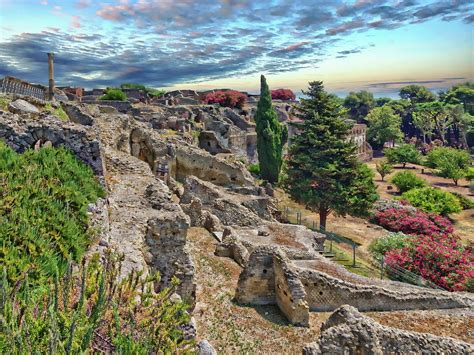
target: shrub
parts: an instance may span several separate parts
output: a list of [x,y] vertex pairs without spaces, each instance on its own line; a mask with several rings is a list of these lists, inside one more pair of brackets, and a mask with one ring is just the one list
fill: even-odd
[[30,269],[30,280],[53,274],[59,270],[64,271],[68,259],[79,261],[88,245],[91,233],[87,229],[87,206],[105,194],[90,168],[78,160],[64,148],[43,148],[37,151],[31,150],[19,155],[0,141],[0,243],[3,247],[2,262],[13,281]]
[[45,110],[50,111],[50,112],[61,120],[64,121],[68,121],[69,119],[68,115],[66,113],[60,105],[58,108],[53,108],[51,104],[49,103],[48,102],[45,106]]
[[385,261],[388,265],[401,267],[409,271],[413,272],[434,283],[450,291],[464,291],[473,286],[471,281],[474,276],[474,251],[472,243],[465,247],[461,242],[459,238],[452,235],[425,235],[414,238],[405,247],[388,251],[385,255]]
[[413,172],[406,171],[397,172],[392,178],[391,182],[396,185],[400,193],[403,193],[412,189],[416,188],[420,188],[426,186],[426,181],[423,179],[416,176]]
[[452,193],[458,200],[463,210],[470,209],[474,209],[474,200],[465,196],[461,194],[456,192],[452,192]]
[[474,181],[471,181],[469,185],[469,191],[472,193],[470,194],[474,194]]
[[469,181],[474,181],[474,168],[471,167],[467,170],[466,179]]
[[146,88],[146,90],[147,94],[153,97],[161,97],[165,95],[166,94],[166,90],[162,89],[160,89]]
[[368,249],[372,256],[376,259],[380,259],[389,251],[402,248],[406,246],[407,242],[410,237],[403,233],[400,232],[396,233],[390,233],[386,236],[380,237],[372,241],[368,247]]
[[409,235],[447,235],[453,233],[453,226],[449,219],[435,214],[431,214],[420,211],[419,210],[413,211],[406,209],[390,209],[390,208],[380,212],[376,212],[372,220],[375,223],[392,232],[402,232]]
[[104,96],[99,97],[99,100],[110,100],[125,101],[127,98],[126,94],[121,90],[116,88],[107,88],[107,89]]
[[294,100],[297,98],[296,97],[292,90],[288,89],[277,89],[275,90],[271,90],[271,96],[273,100]]
[[419,164],[421,157],[421,155],[413,144],[403,144],[393,148],[388,148],[384,150],[384,152],[387,158],[389,163],[396,164],[402,164],[403,168],[408,163]]
[[458,180],[469,175],[469,168],[471,164],[471,159],[469,153],[466,151],[448,147],[436,147],[427,154],[426,165],[432,168],[436,169],[436,175],[447,178],[452,179],[457,186]]
[[408,202],[403,200],[399,201],[398,200],[386,199],[381,199],[377,201],[376,201],[374,205],[374,210],[377,212],[382,212],[388,209],[406,209],[413,212],[416,212],[417,210],[416,208],[408,204]]
[[393,171],[393,167],[387,160],[383,160],[379,163],[381,164],[376,164],[376,169],[379,174],[380,174],[382,182],[383,180],[384,182],[384,177],[389,174]]
[[172,280],[172,286],[158,293],[153,292],[154,284],[160,278],[157,274],[144,277],[135,271],[122,281],[118,281],[121,259],[116,255],[106,252],[104,264],[98,262],[99,257],[93,257],[87,266],[82,264],[77,272],[73,272],[73,265],[69,264],[63,277],[50,277],[43,281],[42,288],[31,288],[27,274],[14,283],[8,281],[9,277],[4,269],[2,284],[0,295],[2,302],[2,330],[0,334],[0,353],[5,354],[34,353],[71,354],[106,353],[131,354],[178,353],[189,341],[184,340],[182,328],[190,320],[184,303],[171,301],[171,296],[176,289],[177,279]]
[[451,193],[430,187],[423,187],[425,188],[413,189],[402,194],[402,198],[408,201],[412,205],[420,209],[425,212],[446,215],[452,213],[456,213],[461,212],[462,208],[458,198]]
[[248,168],[249,172],[258,176],[260,175],[260,168],[259,164],[250,164]]
[[246,101],[247,97],[246,95],[238,91],[232,90],[228,90],[226,91],[218,91],[209,93],[204,97],[203,101],[208,104],[218,104],[225,107],[238,108],[242,108]]

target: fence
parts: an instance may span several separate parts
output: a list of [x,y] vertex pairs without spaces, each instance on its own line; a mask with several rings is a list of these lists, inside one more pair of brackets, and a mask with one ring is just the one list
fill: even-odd
[[7,76],[0,80],[0,93],[17,94],[35,97],[40,100],[45,100],[46,96],[46,87],[39,85],[34,85],[16,78]]
[[[318,228],[315,220],[307,221],[303,216],[301,211],[294,210],[285,205],[280,208],[282,218],[290,223],[304,225],[310,229],[326,235],[327,245],[324,252],[324,256],[332,258],[347,268],[356,273],[366,276],[380,275],[380,279],[386,278],[428,288],[443,290],[442,288],[432,282],[425,279],[418,275],[400,267],[385,264],[383,259],[374,259],[369,261],[370,266],[365,265],[357,261],[357,249],[361,244],[351,239],[332,232],[325,231]],[[345,259],[348,257],[340,246],[342,244],[348,245],[351,248],[352,252],[349,260]],[[339,246],[337,249],[333,246],[333,242]],[[349,261],[350,264],[345,264],[341,261]]]

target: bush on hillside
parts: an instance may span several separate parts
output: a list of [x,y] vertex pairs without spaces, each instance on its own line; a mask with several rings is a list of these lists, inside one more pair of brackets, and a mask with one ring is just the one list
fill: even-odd
[[467,151],[448,147],[436,147],[427,154],[426,165],[437,170],[435,170],[436,175],[446,178],[452,179],[457,186],[458,180],[468,176],[471,163],[471,157]]
[[29,270],[30,280],[63,271],[69,258],[78,262],[89,244],[91,234],[87,228],[88,217],[87,210],[88,203],[94,203],[98,197],[104,196],[104,192],[90,168],[75,158],[73,154],[62,148],[43,148],[37,151],[30,150],[19,155],[0,141],[0,243],[3,247],[2,264],[7,268],[8,276],[15,280]]
[[418,209],[408,204],[408,202],[404,200],[398,201],[400,200],[386,199],[380,199],[374,203],[374,211],[377,212],[382,212],[388,209],[406,209],[410,211],[414,212]]
[[451,213],[457,213],[461,211],[462,207],[457,197],[451,193],[438,189],[430,187],[423,187],[425,188],[413,189],[402,194],[402,198],[408,201],[411,205],[416,207],[427,213],[434,213],[443,215],[447,215]]
[[171,287],[157,293],[153,293],[154,285],[160,278],[157,274],[144,277],[139,273],[133,272],[122,281],[118,281],[121,259],[118,255],[106,252],[104,261],[98,262],[99,256],[93,256],[87,266],[83,263],[78,267],[78,272],[72,272],[78,265],[69,264],[63,277],[53,276],[44,279],[40,287],[30,288],[28,274],[23,275],[17,282],[11,282],[5,268],[0,293],[2,304],[2,325],[0,335],[0,353],[5,354],[29,353],[74,354],[105,353],[134,354],[179,353],[189,341],[184,340],[182,327],[189,322],[189,316],[186,310],[187,306],[181,302],[171,301],[171,296],[175,291],[179,280],[173,279]]
[[384,150],[385,155],[387,158],[389,163],[396,164],[401,164],[405,169],[406,163],[418,164],[421,159],[421,155],[413,144],[403,144],[393,148],[388,148]]
[[456,192],[452,192],[452,193],[458,200],[463,210],[470,209],[474,209],[474,199],[467,197],[460,193]]
[[396,233],[389,233],[388,235],[375,239],[369,244],[368,249],[372,256],[376,259],[380,259],[389,251],[396,249],[400,249],[406,246],[410,236],[407,235],[401,232]]
[[415,188],[420,188],[426,186],[426,181],[418,176],[412,172],[406,171],[397,172],[392,178],[391,181],[395,186],[396,185],[400,193],[403,193]]
[[248,167],[249,172],[257,176],[261,175],[260,174],[260,167],[258,163],[256,164],[250,164]]
[[121,101],[125,101],[127,98],[126,94],[121,90],[116,88],[108,88],[103,96],[99,97],[99,100],[106,100]]
[[284,101],[290,100],[294,100],[297,98],[296,97],[292,90],[288,89],[278,89],[274,90],[271,90],[271,96],[273,100],[286,100]]
[[409,235],[426,235],[430,236],[435,235],[448,235],[453,233],[453,228],[452,224],[448,218],[434,214],[426,213],[418,210],[414,211],[406,209],[390,209],[390,208],[380,212],[376,212],[371,220],[377,224],[392,232],[402,232]]
[[468,246],[464,246],[459,238],[455,236],[445,234],[443,235],[434,234],[418,236],[414,238],[402,248],[389,251],[385,254],[385,263],[392,266],[398,266],[415,273],[445,289],[452,291],[473,291],[472,286],[472,280],[474,277],[474,246],[471,242]]
[[218,104],[221,106],[235,108],[242,108],[247,100],[247,96],[239,91],[231,90],[225,91],[217,91],[209,93],[203,98],[203,102],[210,104]]

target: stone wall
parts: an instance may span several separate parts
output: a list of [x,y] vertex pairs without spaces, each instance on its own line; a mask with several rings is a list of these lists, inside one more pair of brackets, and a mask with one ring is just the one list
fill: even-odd
[[[439,309],[472,307],[474,303],[474,297],[467,294],[458,294],[412,286],[405,287],[400,283],[384,282],[384,287],[371,284],[372,280],[360,277],[361,280],[367,280],[365,284],[357,284],[338,278],[330,276],[324,272],[317,269],[317,264],[312,269],[300,267],[297,263],[290,261],[281,248],[277,247],[262,246],[256,248],[250,255],[248,261],[240,275],[236,295],[236,300],[242,303],[258,304],[277,304],[282,311],[293,324],[307,325],[305,312],[314,311],[332,311],[344,304],[352,305],[363,311],[383,311],[425,309]],[[319,265],[324,266],[324,262]]]
[[131,103],[127,101],[123,101],[103,100],[98,100],[97,101],[95,97],[90,98],[90,99],[85,96],[84,96],[82,100],[83,103],[87,104],[91,104],[101,106],[107,106],[114,107],[118,111],[122,113],[126,113],[130,111],[132,107]]
[[89,127],[84,126],[70,122],[63,122],[51,116],[35,119],[28,118],[6,112],[0,111],[0,138],[16,151],[21,153],[30,148],[41,145],[49,141],[54,147],[63,146],[73,152],[78,158],[91,167],[96,175],[104,176],[105,170],[101,152],[101,144],[98,138],[97,132]]
[[317,342],[309,344],[303,349],[303,355],[330,354],[452,354],[474,354],[474,345],[448,337],[442,337],[429,334],[406,331],[381,325],[372,319],[361,314],[353,307],[345,305],[335,311],[321,327],[321,334]]

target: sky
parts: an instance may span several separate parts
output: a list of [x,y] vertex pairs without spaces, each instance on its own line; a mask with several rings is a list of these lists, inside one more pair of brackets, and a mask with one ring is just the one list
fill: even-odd
[[300,94],[310,81],[323,80],[328,91],[342,96],[351,91],[368,90],[379,96],[394,97],[402,86],[414,83],[426,86],[434,91],[444,90],[457,83],[474,80],[474,2],[467,0],[180,0],[70,0],[66,1],[44,0],[0,0],[0,76],[11,75],[33,83],[48,84],[47,52],[55,52],[55,78],[57,86],[103,87],[131,83],[138,83],[157,88],[203,90],[213,88],[231,88],[255,93],[259,91],[259,75],[264,73],[271,88],[289,88]]

